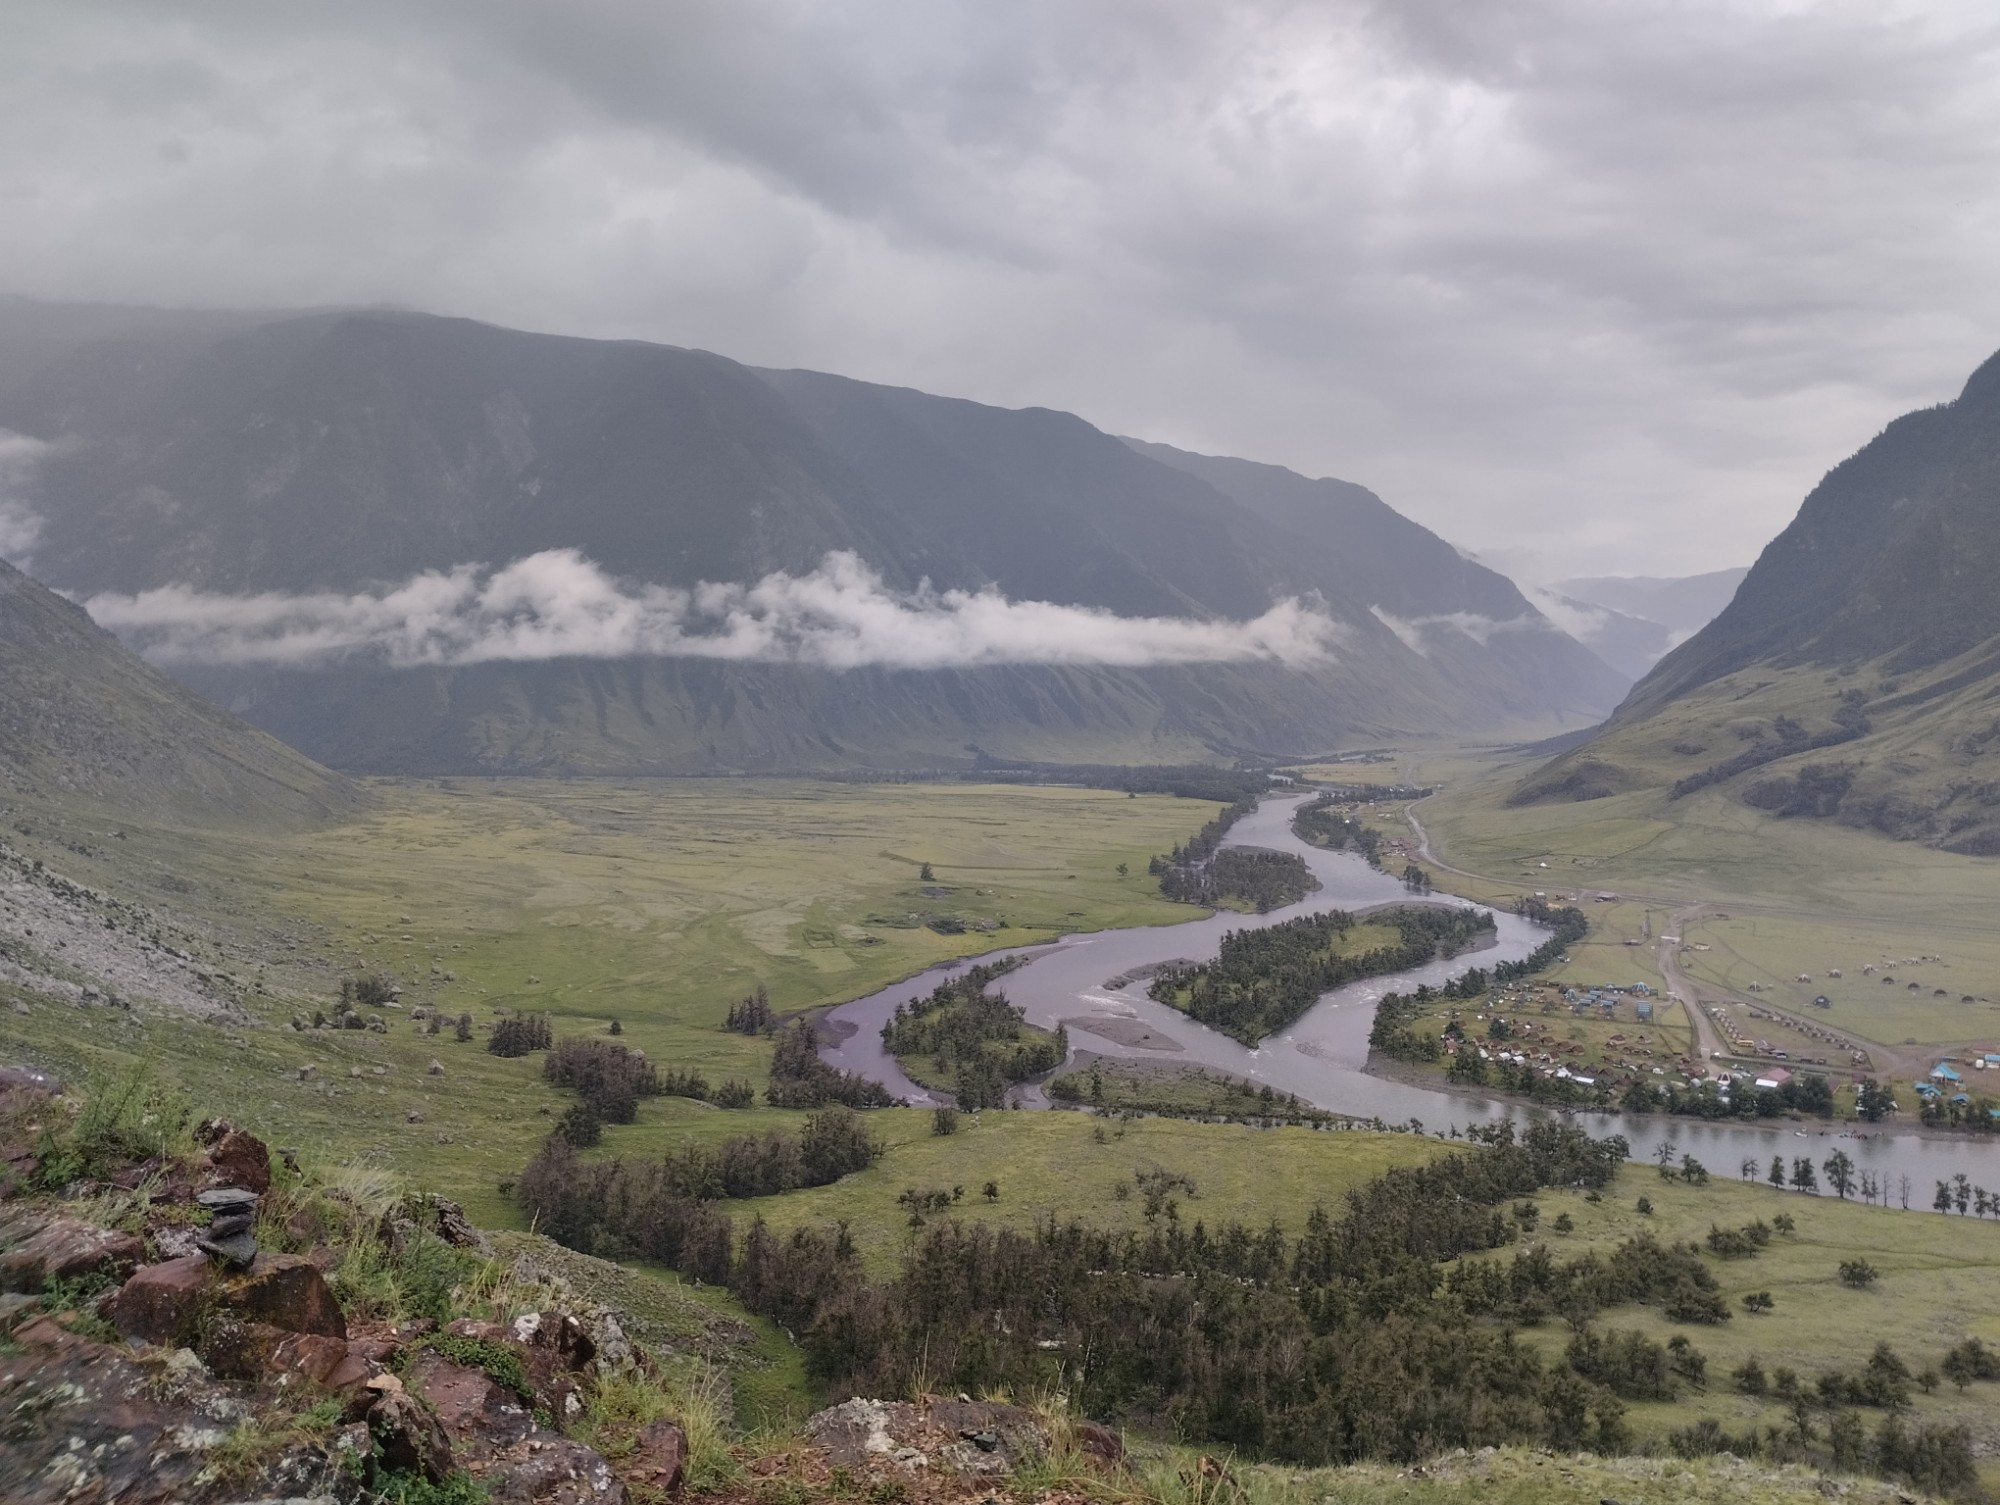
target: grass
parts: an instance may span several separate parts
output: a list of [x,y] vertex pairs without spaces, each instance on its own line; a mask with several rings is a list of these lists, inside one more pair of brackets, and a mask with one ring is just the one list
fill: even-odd
[[[1202,1124],[1164,1118],[1121,1121],[1068,1112],[990,1112],[964,1117],[956,1135],[933,1136],[929,1111],[889,1110],[869,1118],[888,1151],[874,1167],[829,1186],[728,1205],[741,1219],[760,1214],[776,1229],[845,1220],[871,1271],[890,1272],[913,1232],[898,1198],[905,1189],[963,1189],[949,1215],[965,1222],[1028,1228],[1044,1218],[1081,1218],[1099,1227],[1143,1228],[1143,1199],[1132,1190],[1135,1172],[1163,1169],[1192,1178],[1197,1192],[1178,1209],[1183,1221],[1266,1223],[1274,1218],[1296,1233],[1317,1203],[1336,1208],[1346,1191],[1394,1166],[1421,1163],[1443,1153],[1437,1142],[1409,1135]],[[1000,1197],[989,1203],[981,1192],[987,1180],[996,1183]]]
[[[1782,1402],[1736,1394],[1728,1373],[1754,1354],[1767,1369],[1789,1365],[1808,1383],[1824,1370],[1859,1370],[1878,1341],[1888,1341],[1916,1373],[1939,1362],[1950,1347],[1970,1336],[2000,1343],[2000,1233],[1976,1219],[1926,1217],[1919,1225],[1898,1211],[1717,1179],[1706,1187],[1660,1179],[1652,1170],[1630,1167],[1598,1203],[1573,1192],[1552,1191],[1536,1197],[1542,1213],[1536,1238],[1562,1259],[1591,1248],[1603,1252],[1644,1230],[1667,1242],[1704,1238],[1710,1226],[1735,1227],[1788,1212],[1797,1232],[1776,1235],[1756,1259],[1708,1260],[1737,1316],[1717,1327],[1670,1324],[1655,1308],[1621,1307],[1600,1315],[1599,1328],[1640,1331],[1661,1342],[1678,1333],[1689,1337],[1708,1358],[1707,1390],[1686,1390],[1673,1402],[1634,1402],[1628,1419],[1641,1440],[1710,1416],[1734,1432],[1784,1421]],[[1915,1417],[1923,1422],[1962,1422],[1971,1427],[1978,1452],[1990,1458],[2000,1443],[1991,1390],[1975,1387],[1960,1395],[1947,1383],[1931,1396],[1915,1395]],[[1838,1263],[1863,1256],[1884,1272],[1873,1288],[1857,1291],[1839,1283]],[[1551,1320],[1527,1334],[1553,1360],[1569,1337],[1564,1325]],[[1768,1315],[1745,1312],[1740,1297],[1769,1290],[1776,1304]],[[1554,1220],[1566,1212],[1576,1227],[1568,1236],[1552,1233]],[[1650,1216],[1635,1210],[1642,1194],[1654,1207]],[[1733,1174],[1734,1167],[1711,1167],[1718,1176]]]
[[[1209,819],[1215,804],[1104,791],[1012,786],[834,785],[787,781],[665,780],[643,783],[460,780],[377,784],[367,813],[314,831],[265,833],[129,826],[46,847],[50,863],[78,879],[196,917],[185,948],[245,978],[245,1005],[267,1027],[234,1031],[175,1019],[53,1004],[0,986],[0,1052],[98,1081],[145,1060],[218,1112],[323,1164],[358,1161],[458,1198],[479,1223],[507,1227],[514,1214],[497,1187],[521,1168],[568,1100],[539,1080],[539,1057],[502,1061],[473,1041],[423,1034],[408,1016],[418,1006],[472,1014],[483,1027],[504,1009],[550,1012],[557,1035],[606,1031],[611,1021],[663,1068],[697,1068],[711,1080],[767,1080],[769,1043],[718,1028],[730,1002],[763,981],[779,1009],[794,1010],[857,996],[940,960],[1080,929],[1183,921],[1201,912],[1161,900],[1144,864]],[[648,1102],[638,1128],[611,1136],[632,1149],[795,1121],[770,1109],[727,1113],[681,1098]],[[387,1032],[291,1030],[291,1018],[331,1004],[342,976],[379,968],[406,989]],[[930,916],[1005,923],[995,931],[941,934],[923,923]],[[17,823],[46,834],[50,818]]]

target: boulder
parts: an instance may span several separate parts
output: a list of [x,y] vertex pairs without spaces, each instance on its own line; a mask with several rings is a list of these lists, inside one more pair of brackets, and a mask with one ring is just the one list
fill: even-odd
[[142,1354],[81,1339],[44,1319],[16,1331],[17,1353],[6,1362],[1,1380],[8,1423],[0,1454],[0,1490],[9,1505],[73,1505],[82,1501],[117,1501],[119,1505],[174,1505],[211,1496],[202,1472],[212,1464],[212,1454],[245,1415],[245,1408],[190,1361],[179,1365],[155,1351]]
[[271,1184],[270,1155],[263,1142],[247,1132],[226,1126],[224,1131],[210,1147],[206,1156],[212,1182],[219,1186],[239,1187],[259,1195],[269,1191]]
[[429,1406],[461,1455],[468,1460],[482,1459],[524,1440],[539,1429],[520,1397],[479,1370],[456,1363],[431,1350],[426,1350],[411,1360],[404,1375],[409,1389]]
[[207,1256],[196,1253],[145,1267],[135,1272],[111,1301],[106,1314],[123,1337],[171,1348],[183,1346],[193,1340],[211,1303],[210,1289],[212,1272]]
[[805,1422],[805,1435],[832,1463],[849,1466],[890,1464],[908,1471],[928,1470],[950,1475],[987,1476],[1005,1474],[1018,1464],[1045,1455],[1049,1443],[1041,1421],[1033,1412],[1005,1404],[933,1399],[917,1404],[856,1398],[815,1414]]
[[[449,1439],[436,1417],[400,1386],[392,1388],[381,1387],[365,1418],[380,1462],[391,1470],[419,1474],[433,1483],[440,1483],[452,1473],[457,1464]],[[382,1376],[382,1380],[393,1380],[394,1376]]]
[[288,1330],[345,1339],[347,1335],[345,1319],[318,1266],[304,1257],[260,1251],[248,1269],[222,1278],[217,1286],[218,1301],[242,1320],[265,1323]]
[[660,1419],[647,1423],[636,1435],[634,1452],[627,1462],[626,1475],[634,1483],[659,1495],[678,1496],[684,1483],[689,1451],[685,1430],[672,1420]]
[[[451,1442],[454,1456],[486,1491],[493,1505],[625,1505],[625,1488],[596,1451],[540,1427],[518,1395],[479,1370],[449,1360],[428,1349],[411,1360],[405,1372],[410,1393],[428,1405]],[[495,1341],[488,1332],[466,1331],[455,1334]],[[495,1328],[496,1324],[466,1324],[479,1329]]]
[[110,1230],[71,1217],[56,1217],[0,1257],[0,1290],[36,1292],[52,1281],[67,1280],[90,1274],[103,1274],[122,1279],[144,1256],[144,1244],[136,1235]]
[[1114,1469],[1124,1466],[1125,1450],[1122,1436],[1114,1430],[1094,1422],[1083,1421],[1073,1424],[1072,1433],[1077,1449],[1095,1464],[1106,1469]]

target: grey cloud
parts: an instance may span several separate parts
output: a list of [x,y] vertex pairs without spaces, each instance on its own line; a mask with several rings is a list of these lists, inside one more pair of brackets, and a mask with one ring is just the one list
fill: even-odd
[[425,5],[61,4],[22,7],[1,74],[0,253],[14,292],[180,302],[397,302],[545,329],[705,345],[760,364],[813,366],[997,402],[1069,407],[1109,429],[1360,480],[1458,542],[1545,557],[1547,573],[1694,569],[1746,562],[1820,473],[1901,409],[1944,398],[1999,338],[2000,20],[1985,3],[1519,0],[1192,4],[805,3],[801,0],[485,0]]
[[132,595],[100,594],[84,603],[94,617],[160,663],[320,667],[362,653],[399,667],[555,659],[663,656],[853,668],[947,669],[1009,664],[1133,667],[1267,660],[1298,668],[1330,659],[1346,632],[1315,602],[1283,599],[1258,618],[1244,622],[1122,617],[1096,609],[1008,599],[993,590],[895,593],[855,554],[833,553],[808,575],[772,574],[752,583],[702,584],[691,591],[618,581],[574,550],[551,550],[497,568],[467,565],[356,594],[226,596],[173,585]]

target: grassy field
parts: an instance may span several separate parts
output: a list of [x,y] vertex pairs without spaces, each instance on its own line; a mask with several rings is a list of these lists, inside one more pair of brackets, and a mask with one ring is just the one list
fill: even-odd
[[[2000,934],[1989,918],[2000,903],[2000,862],[1940,852],[1827,823],[1776,819],[1712,789],[1670,804],[1655,790],[1584,802],[1509,808],[1503,801],[1528,765],[1500,761],[1441,790],[1417,810],[1443,861],[1482,875],[1488,884],[1532,885],[1553,893],[1616,891],[1619,904],[1586,906],[1597,933],[1581,950],[1650,924],[1655,934],[1677,908],[1702,902],[1707,912],[1687,929],[1691,949],[1682,961],[1695,978],[1741,994],[1755,980],[1764,1001],[1883,1046],[2000,1048],[2000,1005],[1978,999],[2000,999]],[[1657,983],[1649,947],[1634,947],[1628,965]],[[1811,1007],[1824,994],[1832,1009]]]
[[[15,838],[79,881],[148,899],[198,922],[190,950],[245,978],[249,1005],[266,1027],[238,1031],[13,997],[29,1012],[0,1011],[0,1050],[79,1076],[147,1057],[202,1104],[323,1159],[364,1158],[461,1198],[479,1220],[500,1224],[512,1215],[495,1187],[524,1163],[568,1099],[539,1082],[539,1058],[498,1060],[473,1041],[424,1034],[408,1015],[422,1006],[488,1023],[502,1010],[548,1011],[557,1034],[604,1032],[612,1019],[659,1065],[765,1083],[771,1046],[718,1028],[729,1004],[761,981],[784,1011],[857,996],[939,960],[1077,930],[1185,920],[1200,912],[1162,900],[1144,865],[1214,815],[1214,803],[1065,788],[687,780],[633,784],[518,780],[375,784],[373,807],[358,818],[304,832],[267,834],[132,827],[46,838],[53,821],[20,820]],[[342,976],[380,968],[405,988],[389,1032],[291,1030],[291,1019],[332,1003]],[[794,1121],[772,1109],[728,1113],[681,1098],[646,1103],[634,1148]],[[941,934],[928,919],[1001,928]]]
[[[1789,1366],[1808,1384],[1826,1370],[1859,1371],[1878,1341],[1888,1341],[1915,1373],[1940,1362],[1948,1348],[1970,1336],[2000,1344],[2000,1231],[1975,1218],[1929,1217],[1914,1225],[1910,1213],[1724,1181],[1693,1187],[1633,1166],[1597,1204],[1575,1192],[1550,1191],[1537,1199],[1542,1215],[1536,1235],[1561,1259],[1591,1248],[1604,1251],[1643,1230],[1667,1242],[1702,1239],[1710,1226],[1735,1227],[1789,1212],[1797,1233],[1776,1235],[1756,1259],[1708,1260],[1737,1314],[1715,1328],[1673,1324],[1651,1307],[1622,1307],[1601,1315],[1599,1328],[1640,1331],[1662,1343],[1677,1333],[1688,1336],[1709,1360],[1706,1389],[1685,1389],[1673,1402],[1634,1402],[1630,1418],[1639,1436],[1659,1436],[1698,1417],[1713,1416],[1734,1432],[1784,1422],[1782,1402],[1739,1394],[1729,1372],[1754,1355],[1766,1369]],[[1989,1457],[2000,1449],[2000,1424],[1990,1387],[1975,1386],[1961,1395],[1947,1382],[1929,1397],[1915,1391],[1915,1416],[1922,1421],[1962,1422],[1972,1429],[1978,1451]],[[1857,1291],[1838,1282],[1838,1265],[1862,1257],[1882,1271],[1874,1287]],[[1529,1333],[1550,1358],[1560,1353],[1570,1334],[1553,1319]],[[1744,1293],[1770,1291],[1774,1310],[1754,1316],[1739,1305]],[[1568,1236],[1552,1232],[1552,1222],[1566,1212],[1576,1226]],[[1651,1216],[1635,1210],[1641,1194],[1652,1202]]]
[[[1119,1122],[1072,1112],[990,1112],[962,1118],[958,1134],[935,1136],[929,1111],[887,1110],[869,1118],[888,1151],[875,1166],[830,1186],[730,1204],[732,1213],[763,1216],[776,1228],[845,1220],[873,1270],[888,1272],[913,1231],[898,1198],[906,1189],[964,1189],[949,1215],[967,1222],[1029,1227],[1046,1218],[1077,1218],[1100,1227],[1143,1227],[1144,1205],[1132,1186],[1135,1173],[1164,1170],[1191,1178],[1196,1192],[1180,1196],[1180,1218],[1215,1225],[1234,1219],[1260,1227],[1273,1219],[1296,1232],[1317,1203],[1336,1209],[1346,1191],[1393,1166],[1421,1163],[1443,1152],[1437,1142],[1409,1135],[1195,1123],[1159,1117]],[[995,1181],[1000,1196],[989,1202],[981,1193],[986,1182]]]

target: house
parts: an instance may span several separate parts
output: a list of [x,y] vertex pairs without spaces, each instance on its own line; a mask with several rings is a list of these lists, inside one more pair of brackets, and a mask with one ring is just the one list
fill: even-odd
[[1791,1080],[1792,1075],[1788,1069],[1781,1067],[1776,1067],[1756,1077],[1753,1084],[1757,1089],[1774,1090],[1780,1088]]
[[1950,1082],[1958,1082],[1962,1080],[1962,1076],[1946,1062],[1940,1062],[1930,1071],[1929,1076],[1933,1081]]

